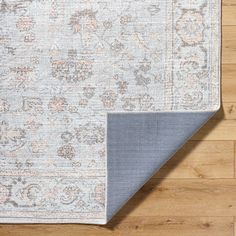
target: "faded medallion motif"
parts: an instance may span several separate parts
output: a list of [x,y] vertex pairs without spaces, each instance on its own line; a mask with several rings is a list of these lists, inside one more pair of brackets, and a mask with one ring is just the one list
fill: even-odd
[[104,223],[106,219],[106,112],[147,112],[170,111],[207,111],[216,109],[219,105],[219,38],[220,4],[218,0],[154,0],[92,1],[78,0],[74,1],[56,0],[1,0],[0,5],[0,53],[1,57],[0,82],[0,218],[6,221],[15,217],[22,222],[55,222]]

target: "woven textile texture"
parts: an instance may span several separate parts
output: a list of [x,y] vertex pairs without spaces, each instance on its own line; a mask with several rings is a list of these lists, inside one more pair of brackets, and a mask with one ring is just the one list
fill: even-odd
[[[104,224],[130,198],[155,170],[148,166],[146,170],[141,169],[145,158],[157,170],[195,130],[220,107],[220,26],[221,4],[220,0],[73,0],[0,0],[0,222],[24,222],[93,223]],[[132,181],[127,179],[129,185],[125,186],[119,176],[129,172],[124,166],[131,169],[135,167]],[[124,198],[116,198],[116,190],[120,189],[121,197],[126,190],[131,192]],[[173,148],[156,140],[162,140],[162,130],[166,141],[168,139]],[[129,138],[126,143],[121,142],[126,130]],[[178,132],[183,122],[184,128],[181,136]],[[168,146],[165,150],[157,145]],[[145,114],[149,117],[139,121]],[[171,135],[163,131],[176,132]],[[160,124],[153,133],[156,124]],[[117,120],[119,117],[128,121]],[[134,148],[127,150],[127,145]],[[192,117],[189,113],[198,114]],[[173,135],[176,139],[170,140]]]

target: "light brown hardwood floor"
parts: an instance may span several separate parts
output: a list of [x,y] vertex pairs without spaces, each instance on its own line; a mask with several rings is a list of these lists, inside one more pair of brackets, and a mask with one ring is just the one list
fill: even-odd
[[145,236],[171,236],[175,235],[180,236],[236,236],[236,153],[236,0],[223,0],[223,33],[222,78],[223,108],[163,167],[126,205],[114,218],[107,226],[75,225],[0,225],[0,236],[102,236],[110,235]]

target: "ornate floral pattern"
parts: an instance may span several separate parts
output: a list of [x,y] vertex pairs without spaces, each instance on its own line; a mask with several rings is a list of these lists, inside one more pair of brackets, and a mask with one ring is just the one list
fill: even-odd
[[24,17],[20,17],[16,24],[17,28],[21,31],[28,31],[33,28],[33,27],[35,23],[32,17],[26,16],[22,16]]
[[9,111],[10,104],[9,106],[8,102],[4,99],[0,99],[0,113],[6,112]]
[[4,204],[7,200],[10,195],[10,193],[9,189],[5,186],[1,184],[0,185],[0,204]]
[[0,124],[0,152],[8,151],[12,151],[17,150],[22,147],[25,143],[25,132],[23,129],[19,128],[15,128],[9,127],[9,125],[7,122],[3,121]]
[[88,123],[84,125],[80,125],[77,129],[76,127],[76,134],[77,140],[81,143],[87,144],[89,145],[93,145],[97,143],[103,143],[105,139],[105,130],[103,126],[101,125],[94,125],[90,123]]
[[106,217],[106,116],[108,112],[154,112],[158,111],[213,110],[219,107],[219,27],[220,5],[218,0],[174,0],[161,1],[151,0],[98,1],[24,0],[6,0],[0,2],[0,49],[1,61],[0,112],[1,116],[0,129],[0,217],[14,217],[16,213],[25,220],[31,221],[35,216],[32,211],[46,223],[49,218],[56,219],[61,218],[60,222],[71,221],[91,223],[104,221]]
[[86,10],[78,11],[71,16],[69,24],[74,33],[78,33],[84,31],[82,30],[89,32],[95,32],[98,27],[98,23],[96,19],[96,12],[93,11],[89,9],[84,9]]
[[84,59],[77,59],[77,54],[75,50],[70,50],[68,53],[68,59],[66,60],[56,60],[52,62],[52,73],[53,77],[58,79],[61,80],[65,80],[68,82],[77,82],[85,80],[91,77],[92,75],[92,63],[90,60]]
[[62,112],[66,109],[67,105],[67,101],[66,100],[64,97],[55,97],[54,95],[54,97],[50,99],[50,101],[48,105],[48,109],[49,107],[50,111],[55,112]]
[[63,158],[71,160],[73,157],[74,159],[76,152],[75,154],[75,150],[74,147],[69,144],[68,145],[64,145],[58,149],[57,154],[58,152],[58,156],[63,157]]
[[114,91],[110,90],[106,90],[100,97],[103,104],[104,108],[113,108],[115,105],[115,103],[117,99],[117,95]]
[[176,28],[177,28],[177,31],[183,41],[184,42],[189,45],[194,45],[199,43],[203,41],[204,33],[204,18],[202,15],[202,13],[195,10],[188,10],[184,11],[180,19],[178,20]]

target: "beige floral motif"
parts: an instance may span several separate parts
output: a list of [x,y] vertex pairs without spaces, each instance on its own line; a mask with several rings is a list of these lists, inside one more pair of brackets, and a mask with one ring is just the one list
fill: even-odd
[[0,113],[3,113],[9,111],[10,104],[9,106],[8,102],[4,99],[0,99]]
[[99,204],[104,205],[105,201],[105,184],[101,183],[102,184],[98,184],[95,188],[95,199]]
[[4,204],[7,200],[10,194],[10,190],[5,186],[1,184],[0,185],[0,204]]
[[132,16],[130,15],[123,15],[125,16],[121,16],[120,21],[120,22],[122,25],[126,25],[132,21]]
[[27,33],[24,37],[24,42],[29,43],[33,42],[35,39],[35,34],[33,33]]
[[33,27],[35,23],[32,17],[26,16],[22,16],[22,18],[21,16],[19,20],[18,20],[16,25],[19,30],[22,31],[28,31],[33,28]]
[[33,68],[28,66],[20,66],[12,68],[11,67],[11,71],[16,73],[19,77],[18,78],[23,76],[27,76],[29,73],[33,72]]
[[84,143],[89,145],[93,145],[97,143],[103,143],[105,139],[105,130],[103,126],[101,125],[97,125],[89,123],[85,124],[87,125],[81,125],[77,128],[75,129],[76,131],[76,136],[77,138],[80,143]]
[[31,151],[34,153],[44,153],[48,147],[48,143],[44,140],[37,140],[31,143]]
[[70,25],[74,33],[78,33],[84,30],[88,32],[94,32],[98,28],[98,24],[96,18],[96,12],[92,12],[94,11],[88,9],[81,11],[77,11],[76,13],[71,16],[69,25]]
[[84,108],[88,106],[88,100],[86,99],[81,99],[79,102],[79,106]]
[[74,147],[70,144],[67,144],[62,146],[58,149],[57,153],[59,157],[62,157],[66,159],[72,160],[75,156],[76,152]]
[[183,41],[184,42],[189,45],[195,45],[199,43],[203,40],[203,36],[204,28],[203,17],[201,13],[194,10],[185,10],[183,14],[178,21],[176,26],[177,30],[178,33]]
[[23,66],[19,66],[11,68],[10,67],[10,71],[13,72],[14,78],[15,79],[11,82],[13,83],[19,88],[27,89],[32,82],[33,82],[34,76],[34,67],[30,66],[29,66],[21,65]]
[[36,118],[33,116],[32,116],[27,119],[25,125],[24,123],[24,127],[28,130],[36,132],[39,128],[43,126],[43,124],[38,121],[37,118]]
[[117,95],[114,91],[110,90],[106,90],[100,97],[103,103],[103,106],[106,108],[113,108],[117,99],[118,96]]
[[60,112],[65,111],[68,104],[67,103],[66,99],[63,97],[55,97],[54,95],[54,97],[50,99],[50,101],[48,105],[48,109],[49,107],[50,111],[55,112]]

